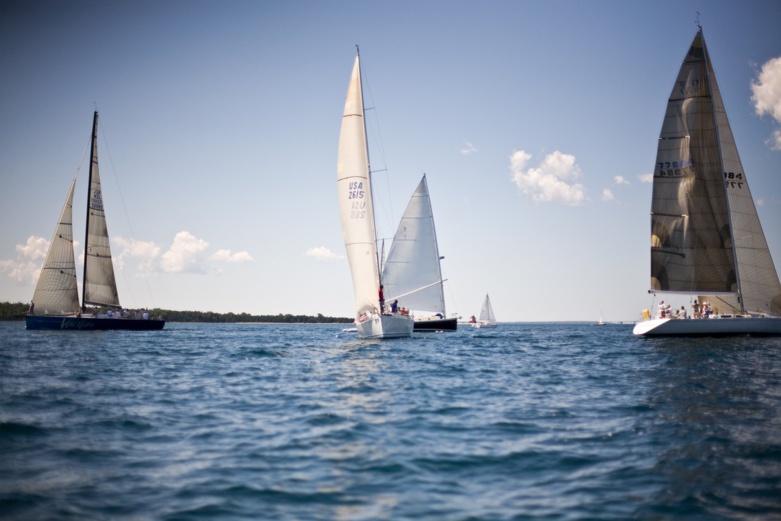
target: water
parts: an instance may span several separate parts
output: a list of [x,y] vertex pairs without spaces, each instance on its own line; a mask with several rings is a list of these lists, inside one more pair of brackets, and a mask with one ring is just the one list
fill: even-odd
[[335,325],[234,325],[168,324],[163,332],[26,332],[22,323],[0,323],[0,519],[337,519],[558,520],[581,519],[781,519],[781,339],[634,339],[629,325],[520,324],[387,341],[360,341]]

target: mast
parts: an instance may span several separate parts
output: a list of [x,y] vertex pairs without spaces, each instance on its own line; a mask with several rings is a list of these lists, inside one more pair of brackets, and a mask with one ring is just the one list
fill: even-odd
[[[369,180],[369,186],[373,187],[370,156],[370,152],[368,144],[368,135],[365,114],[365,103],[362,84],[362,69],[359,67],[359,80],[361,95],[362,120],[364,133],[364,140],[366,144],[367,170],[367,177]],[[376,218],[372,218],[372,222],[375,238],[375,261],[377,265],[378,281],[378,289],[382,284],[382,267],[377,246],[377,237]],[[372,188],[370,191],[372,207],[374,207],[374,191]],[[360,55],[359,46],[356,44],[356,52],[360,64]]]
[[87,266],[87,254],[89,247],[89,242],[90,206],[90,193],[92,182],[93,172],[97,164],[96,150],[97,134],[98,114],[97,109],[94,114],[90,148],[90,158],[89,177],[87,185],[86,224],[85,222],[85,254],[83,275],[82,288],[82,311],[86,311]]
[[[711,99],[711,109],[714,126],[714,130],[716,134],[716,141],[719,153],[719,161],[722,172],[722,176],[726,174],[720,131],[716,111],[716,104],[714,99],[713,82],[715,79],[715,71],[711,74],[712,65],[702,29],[698,22],[698,30],[702,43],[703,53],[705,60],[705,66],[708,83],[708,93]],[[730,199],[726,182],[722,182],[722,187],[726,204],[734,269],[737,289],[738,301],[740,308],[741,314],[745,314],[745,308],[743,299],[735,233],[734,229],[731,205]],[[728,118],[725,108],[724,115],[728,123]]]
[[438,243],[433,215],[433,210],[431,207],[431,202],[427,184],[426,175],[424,172],[423,178],[426,188],[426,195],[428,198],[428,204],[429,210],[432,216],[431,219],[431,224],[434,241],[435,251],[437,260],[436,260],[440,290],[441,308],[445,319],[447,315],[445,308],[443,281],[440,262],[444,257],[441,256],[438,248]]

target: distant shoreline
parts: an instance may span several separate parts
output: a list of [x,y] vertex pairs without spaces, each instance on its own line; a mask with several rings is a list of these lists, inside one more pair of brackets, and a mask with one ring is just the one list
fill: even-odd
[[[339,324],[352,323],[354,319],[345,317],[332,317],[319,314],[314,316],[285,314],[281,313],[274,315],[252,315],[248,313],[224,313],[193,311],[178,311],[155,308],[148,310],[150,316],[171,322],[186,323],[227,323],[272,324]],[[18,303],[0,302],[0,321],[23,321],[28,311],[28,304]]]

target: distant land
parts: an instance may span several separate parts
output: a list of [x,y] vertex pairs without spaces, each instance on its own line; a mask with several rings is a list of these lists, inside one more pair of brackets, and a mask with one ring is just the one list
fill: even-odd
[[[193,322],[216,323],[352,323],[354,319],[345,317],[328,317],[321,314],[314,316],[285,314],[269,315],[251,315],[247,313],[224,313],[193,311],[178,311],[156,308],[148,310],[149,314],[154,317],[163,319],[169,322]],[[27,314],[28,304],[20,303],[0,302],[0,320],[4,321],[23,320]]]

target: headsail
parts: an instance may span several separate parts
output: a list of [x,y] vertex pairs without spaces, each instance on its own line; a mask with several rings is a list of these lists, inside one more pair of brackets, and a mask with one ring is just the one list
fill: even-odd
[[356,56],[345,104],[340,136],[337,171],[338,179],[338,195],[341,221],[346,251],[352,274],[357,314],[372,311],[379,311],[379,272],[371,188],[369,159],[364,120],[364,111],[360,69],[360,57]]
[[439,253],[430,198],[425,174],[412,196],[402,217],[392,243],[383,271],[383,280],[386,298],[391,299],[395,296],[405,295],[402,304],[409,309],[445,314],[445,309]]
[[73,242],[72,209],[76,177],[72,182],[56,228],[49,247],[33,296],[36,314],[71,314],[79,311],[79,302]]
[[652,208],[651,285],[653,290],[713,295],[718,293],[722,312],[746,310],[778,314],[781,310],[781,288],[757,214],[730,127],[701,28],[695,37],[682,65],[669,99],[660,137],[654,176]]

